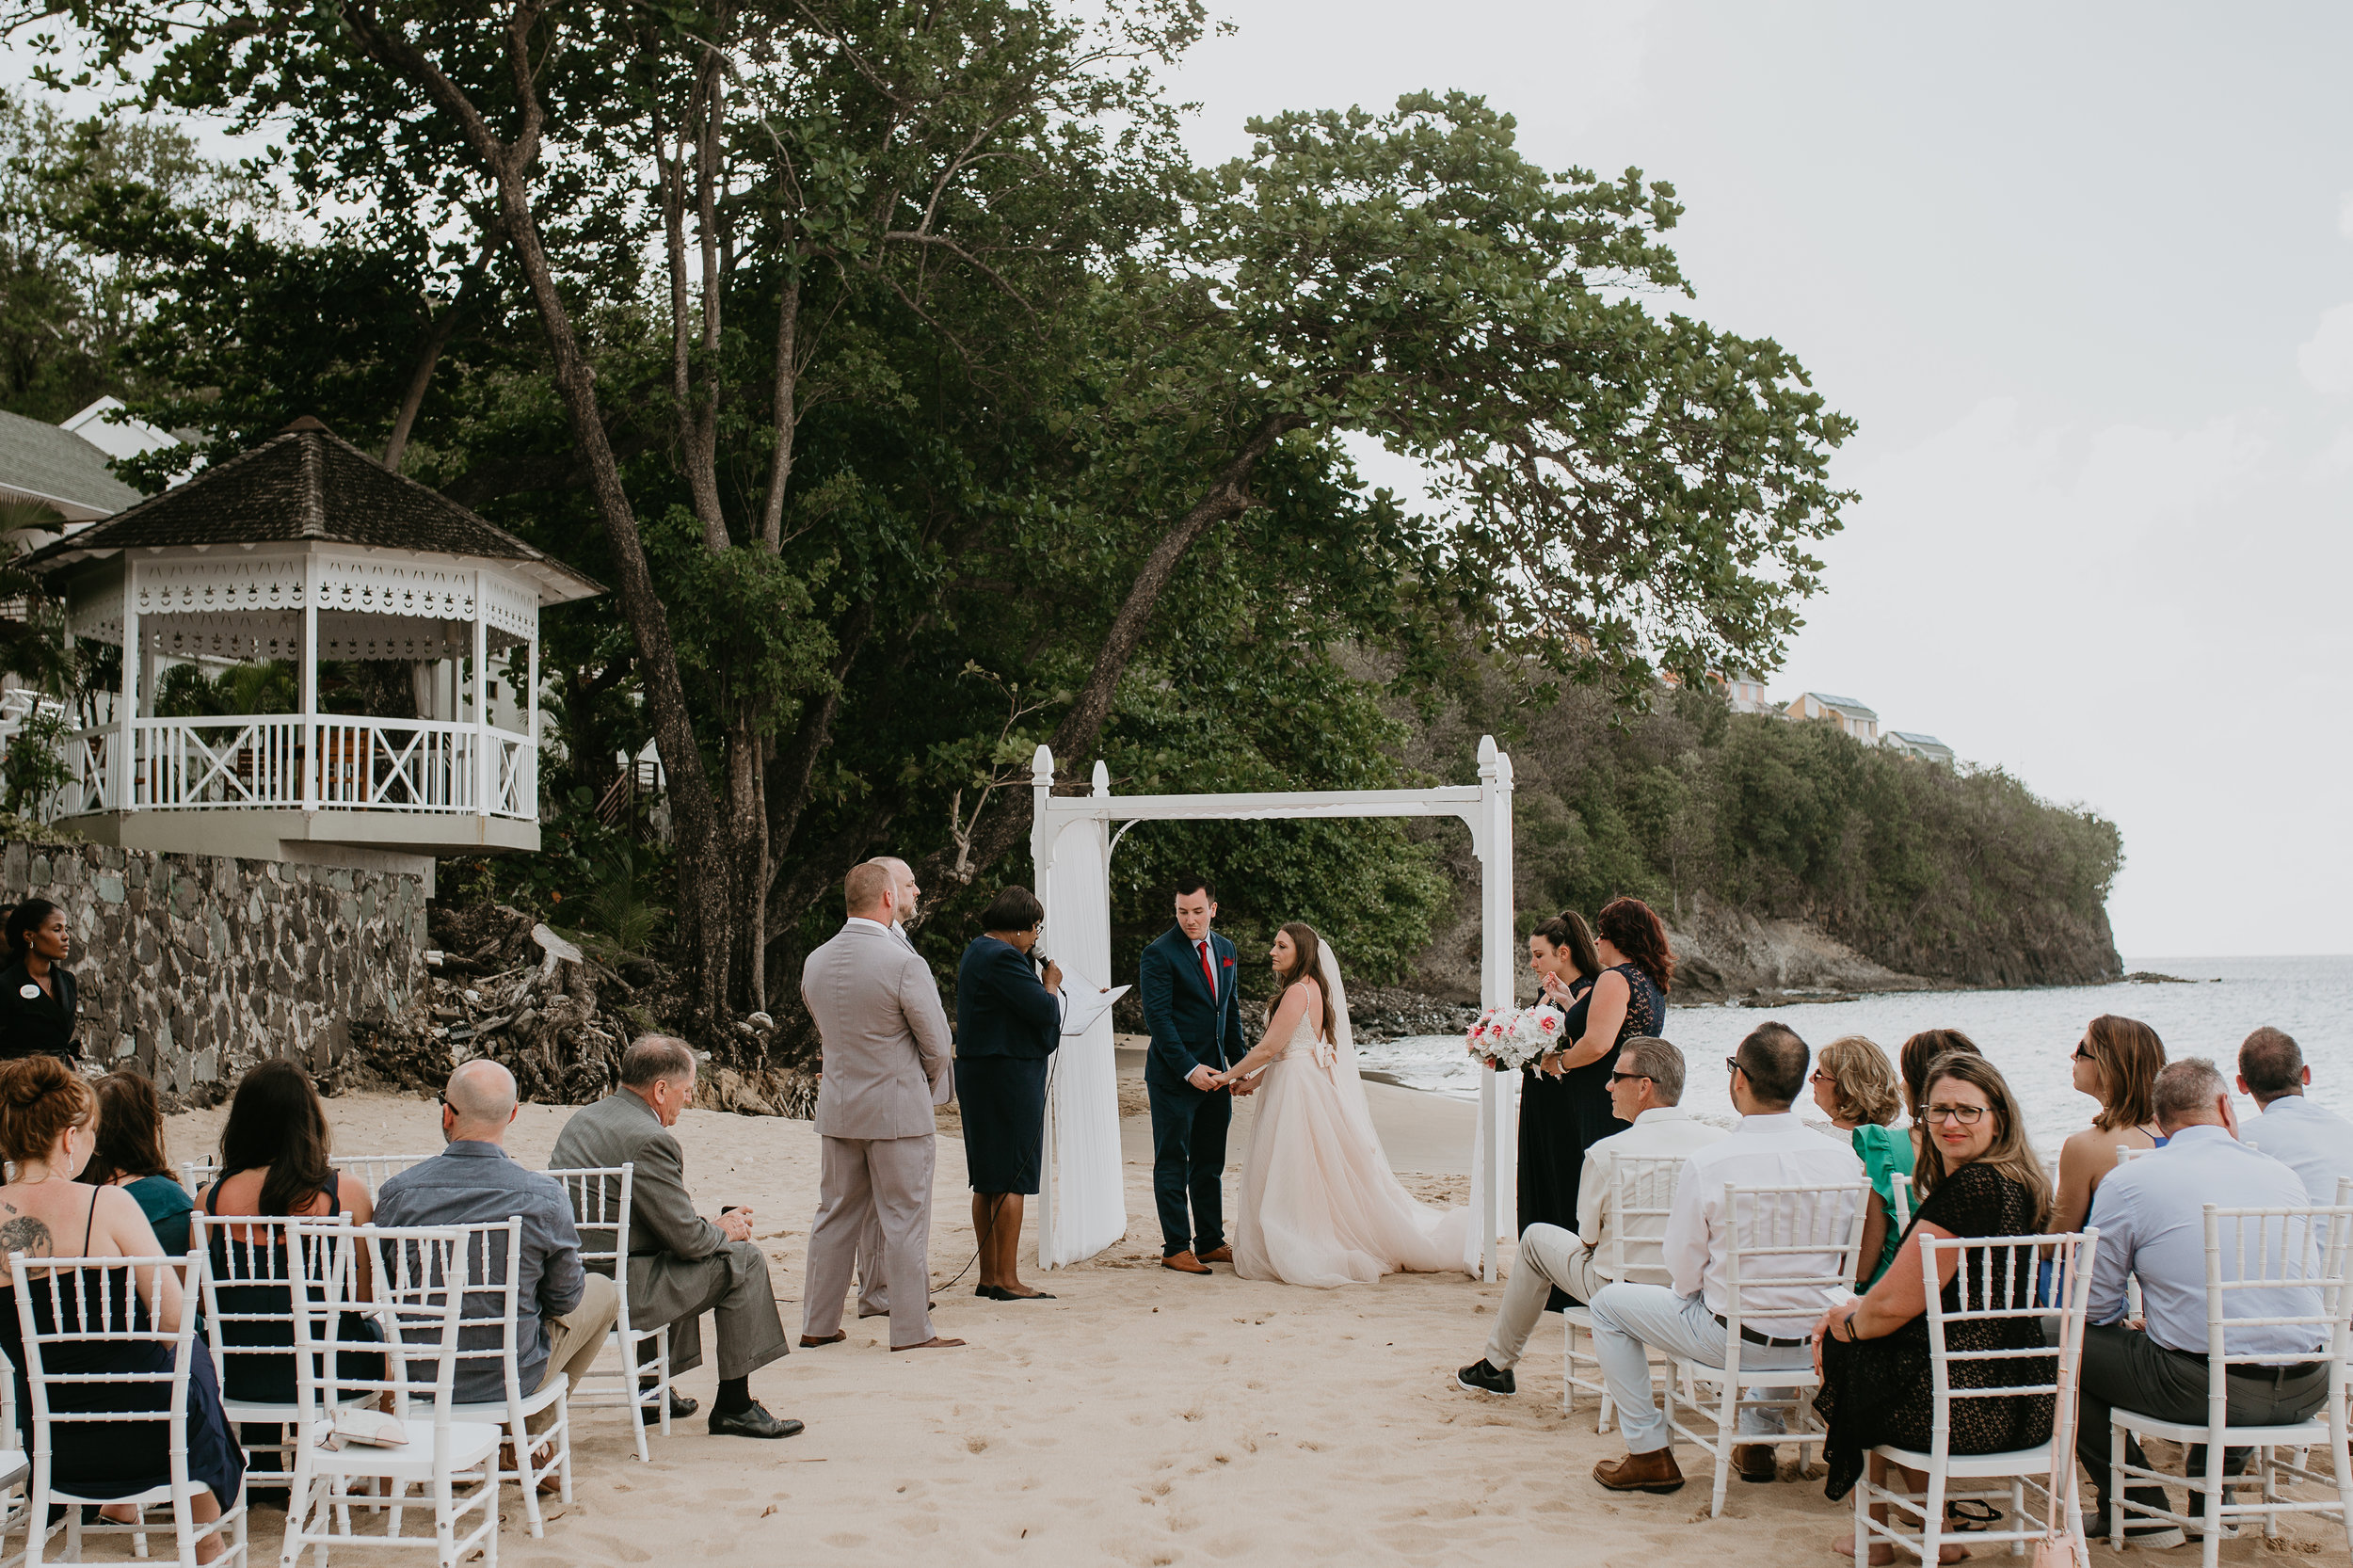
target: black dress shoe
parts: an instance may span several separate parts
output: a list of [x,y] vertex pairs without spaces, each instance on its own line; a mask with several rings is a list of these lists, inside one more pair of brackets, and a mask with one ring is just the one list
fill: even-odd
[[1459,1369],[1456,1375],[1458,1385],[1468,1391],[1499,1396],[1515,1395],[1516,1382],[1513,1368],[1496,1368],[1483,1358],[1470,1366]]
[[755,1401],[745,1410],[730,1414],[713,1413],[709,1418],[709,1430],[712,1435],[730,1435],[768,1439],[787,1438],[804,1432],[804,1423],[797,1419],[774,1417],[759,1402]]
[[1000,1287],[977,1286],[974,1294],[983,1299],[1003,1302],[1011,1302],[1057,1299],[1052,1293],[1039,1292],[1023,1295]]
[[[669,1398],[669,1415],[674,1421],[693,1416],[699,1408],[698,1400],[679,1394],[673,1390]],[[640,1405],[640,1424],[650,1425],[659,1424],[663,1415],[657,1405]]]

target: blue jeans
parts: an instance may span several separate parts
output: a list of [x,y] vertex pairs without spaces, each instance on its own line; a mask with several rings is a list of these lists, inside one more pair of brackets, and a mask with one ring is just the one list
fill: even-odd
[[1222,1186],[1231,1112],[1231,1097],[1224,1092],[1204,1093],[1187,1084],[1169,1085],[1147,1079],[1154,1152],[1154,1190],[1166,1256],[1186,1251],[1206,1252],[1224,1245]]

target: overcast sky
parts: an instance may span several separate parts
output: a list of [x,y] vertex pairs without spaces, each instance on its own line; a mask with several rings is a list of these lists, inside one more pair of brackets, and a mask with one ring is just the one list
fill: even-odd
[[1891,728],[1936,733],[1971,761],[2004,766],[2049,799],[2085,804],[2121,824],[2128,856],[2110,910],[2127,955],[2353,952],[2353,830],[2346,814],[2348,621],[2341,601],[2353,571],[2353,8],[2164,5],[1593,4],[1579,0],[1211,0],[1238,31],[1202,45],[1176,78],[1180,96],[1201,100],[1193,145],[1207,159],[1246,151],[1245,118],[1293,106],[1388,105],[1403,90],[1466,88],[1514,113],[1529,153],[1547,166],[1641,169],[1674,184],[1689,212],[1673,238],[1707,319],[1789,345],[1862,432],[1839,456],[1835,476],[1863,498],[1827,548],[1828,582],[1771,692],[1822,690],[1861,698]]
[[1689,212],[1673,239],[1707,319],[1788,345],[1861,429],[1834,471],[1863,499],[1823,553],[1831,568],[1772,694],[1819,689],[1862,699],[1891,728],[1936,733],[1969,761],[2004,766],[2047,798],[2086,804],[2121,824],[2128,857],[2109,909],[2127,955],[2353,952],[2353,827],[2347,820],[2348,527],[2353,503],[2353,8],[2333,7],[1587,4],[1553,0],[1227,0],[1237,34],[1203,45],[1177,80],[1202,105],[1193,145],[1207,158],[1246,151],[1245,118],[1285,107],[1389,104],[1402,90],[1466,88],[1513,112],[1536,160],[1672,180]]

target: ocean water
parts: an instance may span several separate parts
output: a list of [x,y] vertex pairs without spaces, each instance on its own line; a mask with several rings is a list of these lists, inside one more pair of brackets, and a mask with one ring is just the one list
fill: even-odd
[[[2069,1059],[2089,1018],[2106,1012],[2138,1018],[2157,1030],[2170,1056],[2206,1055],[2232,1078],[2238,1043],[2256,1026],[2270,1024],[2296,1037],[2313,1072],[2312,1099],[2353,1118],[2353,955],[2268,958],[2131,957],[2125,968],[2179,976],[2192,984],[2135,984],[2037,989],[1889,993],[1833,1003],[1803,1003],[1763,1010],[1736,1005],[1670,1006],[1665,1035],[1684,1050],[1690,1072],[1683,1105],[1712,1121],[1733,1116],[1722,1062],[1751,1029],[1769,1018],[1786,1023],[1816,1048],[1845,1034],[1866,1034],[1894,1057],[1906,1036],[1931,1026],[1961,1030],[2001,1068],[2024,1104],[2033,1143],[2044,1151],[2089,1123],[2096,1104],[2072,1087]],[[1480,1075],[1458,1036],[1420,1036],[1360,1048],[1363,1064],[1409,1085],[1476,1100]],[[2253,1114],[2253,1105],[2241,1096],[2241,1113]]]

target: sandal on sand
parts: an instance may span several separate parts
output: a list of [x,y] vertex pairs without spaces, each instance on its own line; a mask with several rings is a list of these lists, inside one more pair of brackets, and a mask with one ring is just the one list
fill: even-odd
[[1963,1498],[1947,1501],[1945,1511],[1947,1530],[1960,1533],[1981,1532],[2005,1518],[2004,1512],[1983,1498]]

